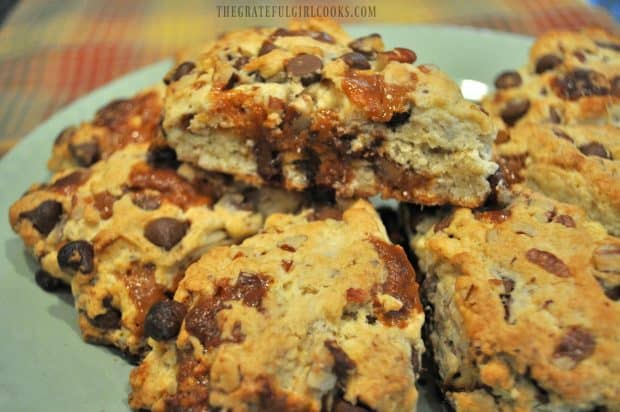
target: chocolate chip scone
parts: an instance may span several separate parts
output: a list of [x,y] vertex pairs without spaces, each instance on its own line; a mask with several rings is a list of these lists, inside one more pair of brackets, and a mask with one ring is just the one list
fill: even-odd
[[316,186],[333,188],[342,197],[364,197],[381,193],[382,197],[426,204],[450,203],[474,207],[483,202],[489,191],[488,177],[498,168],[490,159],[491,144],[496,134],[489,116],[476,105],[464,100],[457,85],[435,67],[427,65],[415,66],[416,53],[403,47],[385,51],[381,37],[376,33],[352,41],[337,24],[326,21],[295,23],[291,29],[254,29],[225,34],[202,53],[174,68],[167,76],[164,125],[168,141],[183,160],[209,170],[229,173],[256,185],[269,184],[282,186],[290,190],[301,190]]
[[601,225],[588,219],[582,209],[552,200],[524,187],[516,187],[513,200],[504,209],[475,211],[459,208],[411,242],[425,277],[422,290],[431,307],[428,318],[431,343],[443,386],[450,401],[457,411],[569,411],[620,410],[620,327],[620,239],[609,236]]
[[523,182],[532,188],[560,201],[571,203],[582,207],[591,219],[601,222],[611,234],[620,235],[620,128],[612,126],[594,126],[588,125],[572,126],[522,124],[499,136],[495,143],[495,155],[507,183]]
[[48,161],[48,168],[54,172],[77,167],[88,167],[100,160],[105,160],[116,151],[132,143],[143,143],[155,141],[163,138],[160,134],[160,124],[162,115],[164,88],[162,84],[140,92],[131,98],[114,100],[98,110],[94,118],[77,126],[72,126],[65,129],[59,134],[54,143],[51,157]]
[[39,261],[42,269],[37,275],[39,285],[55,278],[71,284],[83,337],[88,341],[112,345],[132,354],[140,353],[144,349],[143,324],[146,313],[153,304],[172,295],[187,266],[212,246],[237,242],[261,229],[265,210],[288,211],[298,206],[296,196],[265,190],[261,191],[233,184],[223,177],[196,172],[186,165],[179,166],[171,149],[156,147],[149,151],[149,143],[128,145],[87,169],[70,169],[54,176],[50,184],[35,186],[10,208],[11,225]]
[[579,32],[563,31],[552,31],[540,37],[532,47],[528,64],[519,70],[512,70],[501,73],[495,80],[496,91],[484,99],[482,106],[508,128],[518,123],[589,124],[605,124],[620,125],[620,38],[598,29],[585,29]]
[[147,329],[153,349],[141,365],[132,372],[130,406],[158,411],[186,410],[269,411],[415,411],[417,395],[415,385],[417,367],[423,348],[419,333],[423,320],[414,272],[402,248],[391,244],[379,217],[368,202],[359,200],[342,212],[334,209],[307,210],[297,215],[276,214],[268,218],[264,230],[239,245],[213,249],[187,270],[174,298],[152,309],[147,316]]

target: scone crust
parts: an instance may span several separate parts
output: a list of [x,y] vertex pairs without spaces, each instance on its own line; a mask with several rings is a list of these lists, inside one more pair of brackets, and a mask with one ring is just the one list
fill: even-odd
[[596,126],[588,125],[571,126],[523,124],[515,127],[502,140],[495,143],[495,157],[509,183],[524,183],[532,188],[560,201],[574,204],[583,208],[590,218],[599,222],[613,235],[620,236],[620,128],[607,125]]
[[[314,220],[316,211],[309,210],[297,215],[276,214],[269,217],[262,232],[247,239],[240,245],[213,249],[190,267],[175,296],[175,301],[182,303],[189,309],[176,341],[153,342],[155,349],[131,375],[132,392],[130,403],[133,408],[149,408],[155,411],[171,410],[175,407],[203,409],[219,407],[230,411],[259,410],[328,411],[339,403],[364,405],[378,411],[410,411],[415,409],[417,396],[412,362],[417,363],[423,350],[420,334],[423,318],[413,271],[402,249],[389,243],[380,219],[369,203],[358,200],[337,219]],[[217,310],[213,308],[218,296],[226,296]],[[239,285],[251,283],[255,286],[242,292]],[[211,319],[206,330],[205,316]]]
[[181,63],[168,74],[164,126],[168,140],[182,159],[206,169],[229,173],[255,184],[277,184],[293,191],[315,186],[333,187],[342,197],[364,197],[377,194],[402,200],[426,204],[452,203],[467,206],[478,206],[490,191],[487,179],[497,168],[490,158],[490,145],[495,136],[495,129],[488,115],[476,105],[464,100],[457,85],[434,66],[414,66],[415,54],[407,49],[384,50],[380,36],[375,34],[362,39],[351,40],[337,25],[311,21],[305,24],[296,23],[289,29],[252,29],[225,34],[192,60]]
[[460,209],[411,242],[425,276],[424,292],[434,308],[430,336],[443,383],[456,410],[590,410],[599,407],[616,410],[620,407],[620,359],[618,355],[619,329],[615,326],[620,318],[620,282],[617,275],[620,271],[620,240],[607,234],[602,226],[589,220],[580,208],[552,200],[522,187],[517,187],[514,201],[505,209],[475,212],[468,209]]

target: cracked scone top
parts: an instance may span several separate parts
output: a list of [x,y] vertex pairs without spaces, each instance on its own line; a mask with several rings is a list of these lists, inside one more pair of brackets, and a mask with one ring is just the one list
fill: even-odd
[[332,187],[342,197],[363,197],[380,193],[383,197],[425,204],[453,204],[477,207],[489,192],[488,178],[498,167],[490,160],[491,144],[496,134],[489,116],[476,105],[464,100],[456,84],[434,66],[415,66],[416,54],[405,48],[385,49],[378,33],[353,40],[332,21],[311,20],[294,24],[288,29],[253,29],[225,34],[192,59],[181,63],[166,76],[167,90],[163,125],[169,142],[181,159],[206,169],[229,173],[255,184],[279,184],[292,191],[315,186]]
[[589,220],[580,208],[552,200],[525,188],[516,188],[515,197],[505,209],[473,211],[469,209],[458,209],[411,242],[424,276],[423,292],[432,308],[427,318],[434,355],[447,396],[457,411],[493,411],[560,410],[583,411],[620,409],[620,301],[620,239],[608,235],[600,224]]
[[333,209],[307,210],[297,215],[276,214],[268,218],[262,231],[237,246],[214,248],[189,268],[172,302],[152,313],[152,350],[141,365],[132,372],[130,404],[135,409],[144,408],[156,411],[189,410],[265,411],[278,410],[303,411],[414,411],[417,397],[415,383],[419,358],[423,350],[420,331],[424,316],[420,305],[415,275],[402,247],[390,244],[380,219],[368,202],[359,200],[342,212]]
[[496,91],[485,98],[483,102],[484,108],[506,126],[511,127],[518,123],[589,124],[603,124],[620,125],[620,38],[599,29],[584,29],[580,31],[551,31],[538,38],[531,48],[529,62],[522,69],[505,71],[498,76],[495,81]]
[[83,338],[91,342],[113,345],[131,354],[140,354],[145,348],[143,329],[144,317],[153,304],[173,294],[186,267],[212,246],[237,242],[259,230],[263,222],[262,212],[269,202],[273,210],[286,211],[294,209],[297,204],[296,195],[282,194],[268,200],[267,192],[235,185],[219,176],[206,175],[178,162],[170,148],[153,147],[149,151],[149,143],[128,145],[87,169],[68,169],[55,175],[49,184],[35,186],[10,208],[10,223],[43,268],[36,274],[39,282],[53,283],[54,278],[71,285]]
[[508,184],[523,183],[534,189],[560,201],[574,204],[583,208],[590,218],[603,224],[610,234],[620,236],[620,128],[608,125],[577,125],[571,126],[543,124],[519,124],[508,132],[499,134],[494,145],[494,155]]

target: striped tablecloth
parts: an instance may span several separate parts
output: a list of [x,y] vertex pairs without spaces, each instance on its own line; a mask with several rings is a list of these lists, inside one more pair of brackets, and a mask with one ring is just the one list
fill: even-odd
[[[63,106],[100,85],[137,68],[171,55],[175,51],[212,38],[218,33],[237,27],[263,25],[280,25],[285,23],[285,17],[223,17],[224,10],[221,6],[232,2],[201,0],[178,1],[170,0],[21,0],[0,29],[0,155],[7,150],[39,123]],[[577,28],[589,25],[596,25],[617,32],[618,28],[611,17],[603,11],[578,0],[462,0],[370,1],[340,1],[341,6],[374,8],[375,17],[341,19],[343,23],[432,23],[474,26],[535,35],[553,28]],[[320,1],[306,2],[286,0],[266,2],[241,1],[235,5],[272,5],[289,6],[334,4]]]

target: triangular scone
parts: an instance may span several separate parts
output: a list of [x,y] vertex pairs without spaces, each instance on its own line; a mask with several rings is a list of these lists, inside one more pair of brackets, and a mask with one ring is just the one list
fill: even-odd
[[305,23],[295,22],[290,29],[253,29],[225,34],[202,53],[176,66],[167,76],[164,127],[168,140],[183,160],[208,170],[229,173],[252,183],[279,185],[293,191],[317,186],[334,188],[339,196],[358,197],[380,194],[384,197],[430,205],[449,203],[466,206],[476,206],[483,202],[490,189],[487,179],[498,167],[490,160],[491,144],[496,134],[489,116],[476,105],[464,100],[457,85],[435,67],[427,65],[415,66],[416,53],[403,47],[386,51],[378,33],[352,40],[334,22],[310,21]]
[[146,348],[143,333],[144,317],[152,305],[174,293],[186,267],[212,246],[237,242],[259,230],[263,222],[263,211],[293,211],[299,203],[296,195],[268,189],[260,190],[232,183],[232,179],[200,173],[186,165],[180,165],[170,148],[152,147],[149,151],[149,143],[131,143],[88,168],[68,169],[54,176],[49,184],[34,186],[10,208],[10,223],[37,259],[42,269],[37,272],[37,282],[46,289],[61,282],[71,284],[83,337],[88,341],[112,345],[132,354],[139,354]]
[[587,124],[611,124],[620,127],[620,38],[598,29],[585,29],[579,32],[563,31],[551,31],[538,38],[530,50],[530,58],[528,64],[520,69],[503,72],[495,80],[496,91],[484,99],[482,107],[506,126],[511,127],[518,123]]
[[413,239],[412,245],[425,278],[422,289],[428,303],[428,331],[443,388],[456,411],[567,411],[620,410],[620,263],[620,239],[608,235],[601,225],[588,219],[581,208],[553,200],[523,187],[514,189],[514,197],[504,209],[474,210],[459,208]]
[[494,154],[506,181],[510,184],[522,182],[554,199],[580,206],[585,210],[590,218],[600,222],[611,234],[620,235],[620,129],[613,126],[603,126],[583,125],[573,126],[522,124],[499,136],[495,143]]
[[173,300],[152,310],[146,318],[153,349],[131,376],[131,408],[157,411],[184,410],[270,411],[415,411],[417,396],[415,383],[423,346],[419,333],[424,319],[414,272],[402,248],[390,243],[380,219],[369,202],[360,200],[341,212],[335,209],[307,210],[298,215],[276,214],[268,218],[262,231],[237,246],[214,248],[189,268]]

